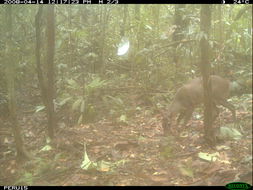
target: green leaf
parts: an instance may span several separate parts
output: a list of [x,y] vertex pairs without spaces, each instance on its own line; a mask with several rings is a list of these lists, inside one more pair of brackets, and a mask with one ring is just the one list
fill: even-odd
[[96,88],[100,88],[107,84],[105,80],[102,80],[98,77],[97,77],[91,81],[86,87],[86,91],[87,89],[88,91],[96,89]]
[[97,168],[99,171],[106,172],[110,170],[110,168],[114,165],[110,162],[108,162],[101,160],[102,161],[98,162],[98,168]]
[[107,95],[106,97],[110,98],[114,103],[120,106],[124,104],[122,100],[120,99],[122,98],[116,97],[112,97],[114,96]]
[[200,114],[196,114],[195,117],[195,118],[199,120],[201,117],[201,115]]
[[51,140],[48,136],[46,139],[46,143],[49,144],[51,143]]
[[236,140],[238,140],[242,138],[242,134],[236,129],[231,127],[221,127],[220,130],[220,134],[221,138],[230,138]]
[[151,26],[146,24],[145,27],[150,30],[152,30],[152,27]]
[[137,112],[138,111],[141,111],[141,107],[137,106],[139,107],[136,107]]
[[49,145],[47,145],[43,147],[40,151],[47,151],[52,150],[52,147]]
[[95,58],[99,56],[98,55],[92,52],[88,54],[87,57]]
[[200,158],[207,161],[216,161],[218,159],[219,155],[219,153],[217,152],[212,154],[201,152],[199,153],[198,154],[199,158]]
[[180,170],[182,174],[186,176],[194,178],[192,177],[194,177],[194,173],[192,169],[191,168],[181,167],[180,166]]
[[78,110],[78,108],[80,105],[82,101],[82,99],[80,98],[76,100],[72,105],[72,110]]
[[123,160],[116,161],[114,164],[114,166],[118,166],[123,165],[127,162],[129,161],[127,160],[121,159]]
[[56,40],[55,46],[57,50],[58,49],[59,49],[62,44],[62,40],[60,39]]
[[85,107],[85,100],[82,100],[80,109],[81,113],[84,113]]
[[124,122],[126,122],[127,118],[126,115],[121,115],[119,119],[119,121]]
[[41,106],[36,106],[35,111],[36,113],[45,109],[45,106],[43,105],[39,105]]
[[127,160],[120,160],[116,162],[108,162],[103,160],[96,162],[94,162],[90,160],[86,151],[86,144],[84,144],[84,149],[83,160],[80,166],[82,169],[87,170],[95,169],[99,171],[106,172],[107,172],[116,167],[120,165],[124,165]]
[[84,147],[84,153],[83,158],[84,158],[80,167],[85,170],[88,170],[92,165],[92,163],[89,158],[86,151],[86,145],[84,145],[85,149]]
[[15,185],[21,185],[19,184],[27,185],[31,186],[33,183],[34,179],[34,175],[32,173],[26,172],[15,182],[14,186]]
[[65,105],[68,101],[72,99],[72,97],[68,97],[64,99],[59,102],[60,107],[61,106]]
[[82,122],[83,120],[83,115],[81,114],[79,117],[78,122],[79,126]]
[[77,37],[80,39],[86,39],[87,35],[88,35],[86,31],[84,30],[80,30],[76,32]]
[[73,89],[77,89],[79,86],[77,82],[72,79],[68,79],[67,82],[69,85],[68,87]]
[[185,131],[184,131],[180,133],[180,137],[185,138],[189,136],[187,132]]
[[216,146],[217,150],[229,150],[231,148],[229,146],[223,145],[218,145],[220,146]]

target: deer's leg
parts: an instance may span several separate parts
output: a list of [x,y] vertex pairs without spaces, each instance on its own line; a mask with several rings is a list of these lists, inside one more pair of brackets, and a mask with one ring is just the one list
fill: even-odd
[[213,113],[212,119],[212,121],[213,123],[219,114],[219,110],[217,106],[215,105],[217,104],[213,104],[213,112],[212,115]]
[[193,106],[192,108],[187,108],[189,109],[185,110],[184,121],[183,126],[186,126],[188,122],[191,117],[194,110]]
[[162,126],[165,134],[166,133],[169,131],[168,120],[168,116],[167,115],[163,115],[162,124]]
[[185,117],[185,112],[187,111],[183,110],[182,110],[179,115],[177,119],[177,127],[179,125],[181,120]]
[[178,129],[174,127],[176,126],[177,128],[176,123],[176,119],[177,113],[171,113],[168,123],[171,134],[176,135],[177,135],[177,130],[175,129]]
[[220,105],[221,105],[228,109],[232,112],[233,122],[236,123],[236,114],[235,107],[231,104],[229,103],[225,100],[220,102],[219,101]]
[[170,132],[171,133],[173,133],[174,121],[175,117],[175,113],[172,113],[168,114],[164,114],[163,117],[162,122],[162,126],[164,130],[165,135],[166,134]]

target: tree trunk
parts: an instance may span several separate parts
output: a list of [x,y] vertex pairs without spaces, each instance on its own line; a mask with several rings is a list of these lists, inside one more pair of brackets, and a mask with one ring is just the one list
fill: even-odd
[[124,5],[123,8],[123,22],[121,23],[120,30],[120,35],[122,39],[125,35],[126,24],[128,11],[128,5]]
[[200,42],[201,55],[200,68],[202,75],[203,79],[204,97],[204,121],[205,133],[205,137],[208,143],[212,145],[215,143],[214,132],[212,128],[212,114],[211,87],[211,83],[207,81],[209,81],[211,67],[209,57],[209,50],[210,50],[208,41],[210,28],[211,24],[211,12],[210,5],[201,5],[200,20],[200,28],[202,35]]
[[101,29],[100,43],[100,47],[99,64],[99,70],[101,74],[104,74],[104,63],[106,52],[106,42],[105,44],[106,38],[106,33],[107,27],[109,23],[110,9],[109,7],[104,6],[100,8],[102,9],[100,24],[101,23],[102,26]]
[[42,100],[45,106],[47,107],[47,91],[46,84],[44,79],[43,72],[41,64],[41,25],[43,9],[43,6],[39,6],[39,8],[35,18],[35,22],[36,38],[36,48],[35,50],[37,73],[39,84],[39,86],[41,93]]
[[[71,30],[69,30],[68,35],[68,53],[67,51],[68,57],[68,64],[71,68],[74,67],[73,58],[72,60],[73,55],[73,51],[74,47],[73,46]],[[71,29],[72,27],[72,7],[69,7],[68,5],[67,10],[67,17],[68,29]]]
[[26,159],[30,157],[30,156],[25,149],[21,132],[18,122],[17,117],[17,106],[15,88],[15,60],[13,60],[13,56],[11,54],[11,49],[13,49],[13,42],[12,37],[13,39],[12,20],[12,7],[13,6],[10,5],[6,6],[6,22],[7,20],[6,27],[6,54],[7,56],[6,61],[7,59],[6,66],[6,74],[8,93],[8,105],[10,117],[10,120],[13,132],[17,154],[17,159]]
[[48,126],[48,133],[50,138],[54,138],[54,129],[56,126],[56,118],[54,109],[55,89],[55,73],[54,60],[55,40],[55,22],[54,5],[49,5],[51,6],[47,6],[47,18],[46,16],[47,22],[47,80],[47,106]]
[[[173,42],[180,41],[183,39],[182,31],[184,30],[185,26],[184,22],[183,21],[183,9],[184,9],[186,5],[180,4],[179,5],[175,5],[174,25],[176,26],[175,32],[173,34],[172,38]],[[181,72],[182,72],[179,63],[179,56],[177,50],[177,48],[179,44],[176,44],[174,47],[174,51],[173,62],[175,65],[175,73],[177,77],[180,71]]]
[[[223,46],[224,41],[223,38],[223,29],[224,31],[223,25],[223,21],[222,17],[223,19],[222,15],[223,17],[222,12],[222,5],[218,5],[219,7],[218,6],[219,10],[218,8],[219,14],[218,12],[219,18],[219,47],[220,51],[219,56],[221,60],[222,56],[222,53],[224,49]],[[222,65],[218,64],[218,73],[222,72],[221,71],[221,66]]]
[[154,34],[154,38],[158,36],[159,36],[160,22],[159,24],[160,11],[160,7],[162,6],[158,5],[152,5],[152,8],[153,22],[155,30]]

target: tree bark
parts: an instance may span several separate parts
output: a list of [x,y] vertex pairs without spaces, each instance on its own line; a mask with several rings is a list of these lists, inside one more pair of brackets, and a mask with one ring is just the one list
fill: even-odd
[[[187,5],[180,4],[179,5],[175,5],[174,23],[174,24],[176,27],[175,32],[173,34],[172,38],[173,42],[180,41],[183,39],[182,31],[184,30],[185,26],[184,22],[183,21],[183,11],[182,11],[185,7]],[[173,62],[175,65],[175,73],[178,77],[179,72],[181,72],[181,68],[179,64],[179,56],[177,50],[177,48],[179,44],[176,44],[174,47],[174,51]]]
[[47,85],[47,106],[48,126],[48,133],[50,138],[54,138],[54,129],[56,126],[56,118],[54,109],[55,89],[55,71],[54,60],[55,40],[55,22],[54,5],[49,5],[51,6],[47,6],[47,18],[46,16],[47,22],[47,80],[48,78]]
[[39,8],[35,18],[35,22],[36,38],[36,50],[35,48],[36,64],[37,73],[39,84],[39,86],[41,93],[42,100],[45,106],[47,107],[47,90],[43,74],[43,72],[41,64],[41,24],[43,11],[43,7],[41,6],[39,6]]
[[30,156],[26,150],[25,150],[22,136],[17,117],[17,104],[16,100],[15,83],[15,60],[14,60],[12,55],[11,54],[11,50],[13,47],[13,42],[12,37],[13,39],[13,35],[12,20],[13,22],[12,13],[12,7],[13,6],[10,5],[6,6],[6,36],[6,54],[7,56],[6,61],[7,59],[6,66],[6,74],[8,93],[8,107],[10,116],[10,120],[13,132],[15,143],[17,154],[17,159],[25,159],[30,158]]
[[204,99],[204,117],[205,137],[207,143],[212,145],[215,143],[214,132],[212,128],[212,111],[211,88],[211,84],[209,81],[211,67],[209,57],[209,52],[210,50],[208,41],[211,23],[211,12],[210,5],[201,5],[200,20],[200,28],[202,35],[200,42],[201,55],[200,68],[202,75],[203,79]]

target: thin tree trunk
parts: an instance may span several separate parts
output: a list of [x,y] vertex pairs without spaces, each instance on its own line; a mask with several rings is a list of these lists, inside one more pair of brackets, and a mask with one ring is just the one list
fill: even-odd
[[[175,41],[173,42],[180,41],[183,39],[182,31],[183,31],[185,27],[183,21],[183,13],[182,9],[186,8],[185,7],[185,5],[179,4],[180,5],[175,5],[175,6],[174,25],[176,26],[175,33],[174,31],[173,36],[172,40]],[[179,72],[183,72],[181,70],[181,65],[178,63],[180,63],[179,58],[180,58],[177,51],[177,48],[179,44],[176,44],[174,47],[174,51],[173,62],[175,65],[175,72],[176,76],[178,76]]]
[[106,58],[104,58],[106,54],[105,53],[106,48],[105,47],[106,31],[108,25],[110,12],[109,9],[109,7],[103,6],[104,7],[100,7],[102,8],[102,12],[101,14],[102,20],[100,21],[102,25],[102,33],[100,37],[101,38],[100,41],[100,54],[99,59],[100,69],[100,73],[103,74],[104,72],[104,59]]
[[[219,7],[218,12],[219,10],[219,15],[218,13],[219,17],[219,44],[220,54],[219,52],[220,59],[222,58],[221,55],[222,57],[223,47],[223,32],[224,28],[223,27],[222,12],[222,5],[218,5]],[[221,70],[221,66],[219,63],[218,65],[218,72],[219,74]]]
[[17,106],[15,88],[15,60],[13,60],[13,56],[12,56],[10,51],[11,51],[13,44],[12,40],[13,36],[12,19],[12,7],[13,6],[10,5],[6,6],[6,17],[7,25],[6,23],[7,28],[6,33],[7,38],[6,39],[6,54],[7,56],[6,61],[7,59],[6,66],[6,75],[8,91],[8,105],[10,117],[10,120],[13,132],[15,143],[17,154],[17,158],[19,159],[23,159],[30,158],[30,156],[25,149],[21,132],[18,122],[17,115]]
[[141,5],[135,5],[135,18],[136,26],[137,36],[136,34],[137,43],[135,48],[136,50],[136,52],[138,52],[140,47],[139,48],[140,44],[140,31],[141,33],[140,28],[140,17]]
[[159,22],[160,12],[160,5],[153,5],[152,8],[154,25],[155,30],[154,34],[154,38],[155,37],[159,35],[160,24]]
[[125,36],[125,28],[127,19],[128,11],[128,5],[124,5],[123,10],[123,21],[120,28],[120,36],[123,37]]
[[47,6],[47,80],[48,78],[47,85],[47,101],[48,109],[47,107],[48,123],[48,133],[50,138],[54,138],[54,129],[56,126],[56,118],[54,109],[55,89],[55,73],[54,60],[55,40],[55,22],[54,5],[49,5],[51,6]]
[[211,88],[211,84],[209,81],[211,67],[209,57],[209,52],[210,50],[208,41],[209,37],[209,33],[211,24],[211,12],[210,5],[201,5],[200,20],[200,29],[203,34],[208,38],[206,39],[203,35],[200,41],[201,56],[200,67],[201,72],[203,77],[204,99],[204,119],[205,133],[205,137],[207,142],[212,145],[215,143],[214,132],[212,128],[212,113]]
[[[72,56],[73,58],[73,53],[72,38],[71,31],[69,30],[68,35],[68,53],[67,51],[68,55],[68,63],[70,64],[67,64],[71,67],[73,67],[74,66]],[[73,28],[72,27],[72,8],[71,6],[67,6],[67,13],[68,29],[69,29]]]
[[43,9],[43,8],[42,4],[39,8],[35,18],[35,22],[36,38],[36,46],[35,53],[36,59],[37,73],[39,84],[40,89],[42,97],[42,100],[45,106],[47,107],[47,91],[45,82],[42,69],[41,62],[41,25]]

